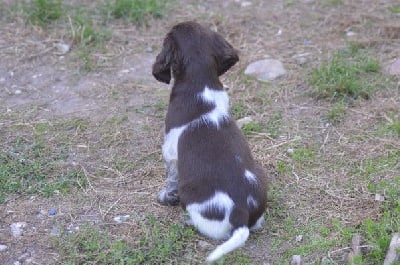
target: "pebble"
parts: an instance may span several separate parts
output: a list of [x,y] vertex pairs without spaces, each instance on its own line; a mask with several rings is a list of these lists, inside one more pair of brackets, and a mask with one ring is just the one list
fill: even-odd
[[299,255],[293,255],[292,258],[291,263],[289,264],[294,265],[304,265],[304,263],[301,256]]
[[15,90],[14,93],[16,95],[18,95],[22,93],[22,91],[18,89],[19,90]]
[[385,201],[385,197],[383,195],[379,194],[375,194],[375,201],[377,201],[381,202]]
[[250,117],[246,117],[242,118],[236,121],[237,124],[239,128],[243,128],[244,125],[245,127],[245,125],[250,123],[254,120]]
[[117,216],[113,218],[114,221],[118,223],[122,223],[127,221],[130,217],[130,215],[120,215],[122,216]]
[[301,242],[303,239],[303,235],[300,235],[296,236],[296,242]]
[[57,50],[60,54],[65,54],[69,52],[70,48],[71,47],[67,44],[63,43],[57,43],[55,46]]
[[258,80],[261,81],[271,81],[276,79],[286,74],[286,71],[283,65],[279,60],[271,59],[265,59],[257,61],[256,61],[252,63],[247,66],[244,73],[247,75],[254,77]]
[[400,75],[400,58],[398,58],[396,59],[386,67],[386,72],[390,75]]
[[12,234],[14,237],[18,237],[22,235],[23,233],[23,227],[24,229],[27,225],[27,223],[25,222],[17,222],[10,225]]
[[48,214],[51,216],[53,216],[57,214],[57,210],[53,208],[48,210]]
[[8,247],[5,245],[1,245],[0,243],[0,252],[5,251]]

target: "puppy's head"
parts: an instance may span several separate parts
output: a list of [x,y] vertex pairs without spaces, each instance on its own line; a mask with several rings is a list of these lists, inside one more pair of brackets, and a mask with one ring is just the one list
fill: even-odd
[[223,74],[236,63],[239,59],[237,51],[219,34],[194,22],[184,22],[174,26],[164,39],[162,50],[157,56],[152,71],[153,75],[157,80],[165,83],[169,83],[171,78],[171,71],[175,79],[181,76],[191,69],[210,69],[215,72],[218,76]]

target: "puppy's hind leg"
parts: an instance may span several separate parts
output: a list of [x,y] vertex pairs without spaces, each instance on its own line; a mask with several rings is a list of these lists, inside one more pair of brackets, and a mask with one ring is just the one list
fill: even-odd
[[159,192],[158,197],[158,202],[163,205],[167,205],[174,206],[179,204],[178,187],[178,182],[179,180],[177,166],[177,160],[166,161],[166,187]]

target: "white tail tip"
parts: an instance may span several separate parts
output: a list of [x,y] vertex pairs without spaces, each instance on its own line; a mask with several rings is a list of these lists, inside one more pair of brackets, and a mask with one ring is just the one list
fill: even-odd
[[220,245],[213,251],[208,256],[206,260],[207,263],[210,264],[216,261],[226,254],[238,248],[242,247],[249,236],[249,228],[244,226],[245,227],[241,227],[234,230],[232,236],[225,242]]

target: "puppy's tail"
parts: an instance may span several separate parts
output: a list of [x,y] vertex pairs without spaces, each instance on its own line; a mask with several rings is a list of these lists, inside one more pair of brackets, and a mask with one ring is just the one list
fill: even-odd
[[233,230],[232,236],[225,242],[220,245],[213,251],[209,254],[206,260],[207,264],[210,264],[216,261],[224,255],[234,250],[243,246],[248,238],[250,232],[248,227],[246,226],[242,226]]

